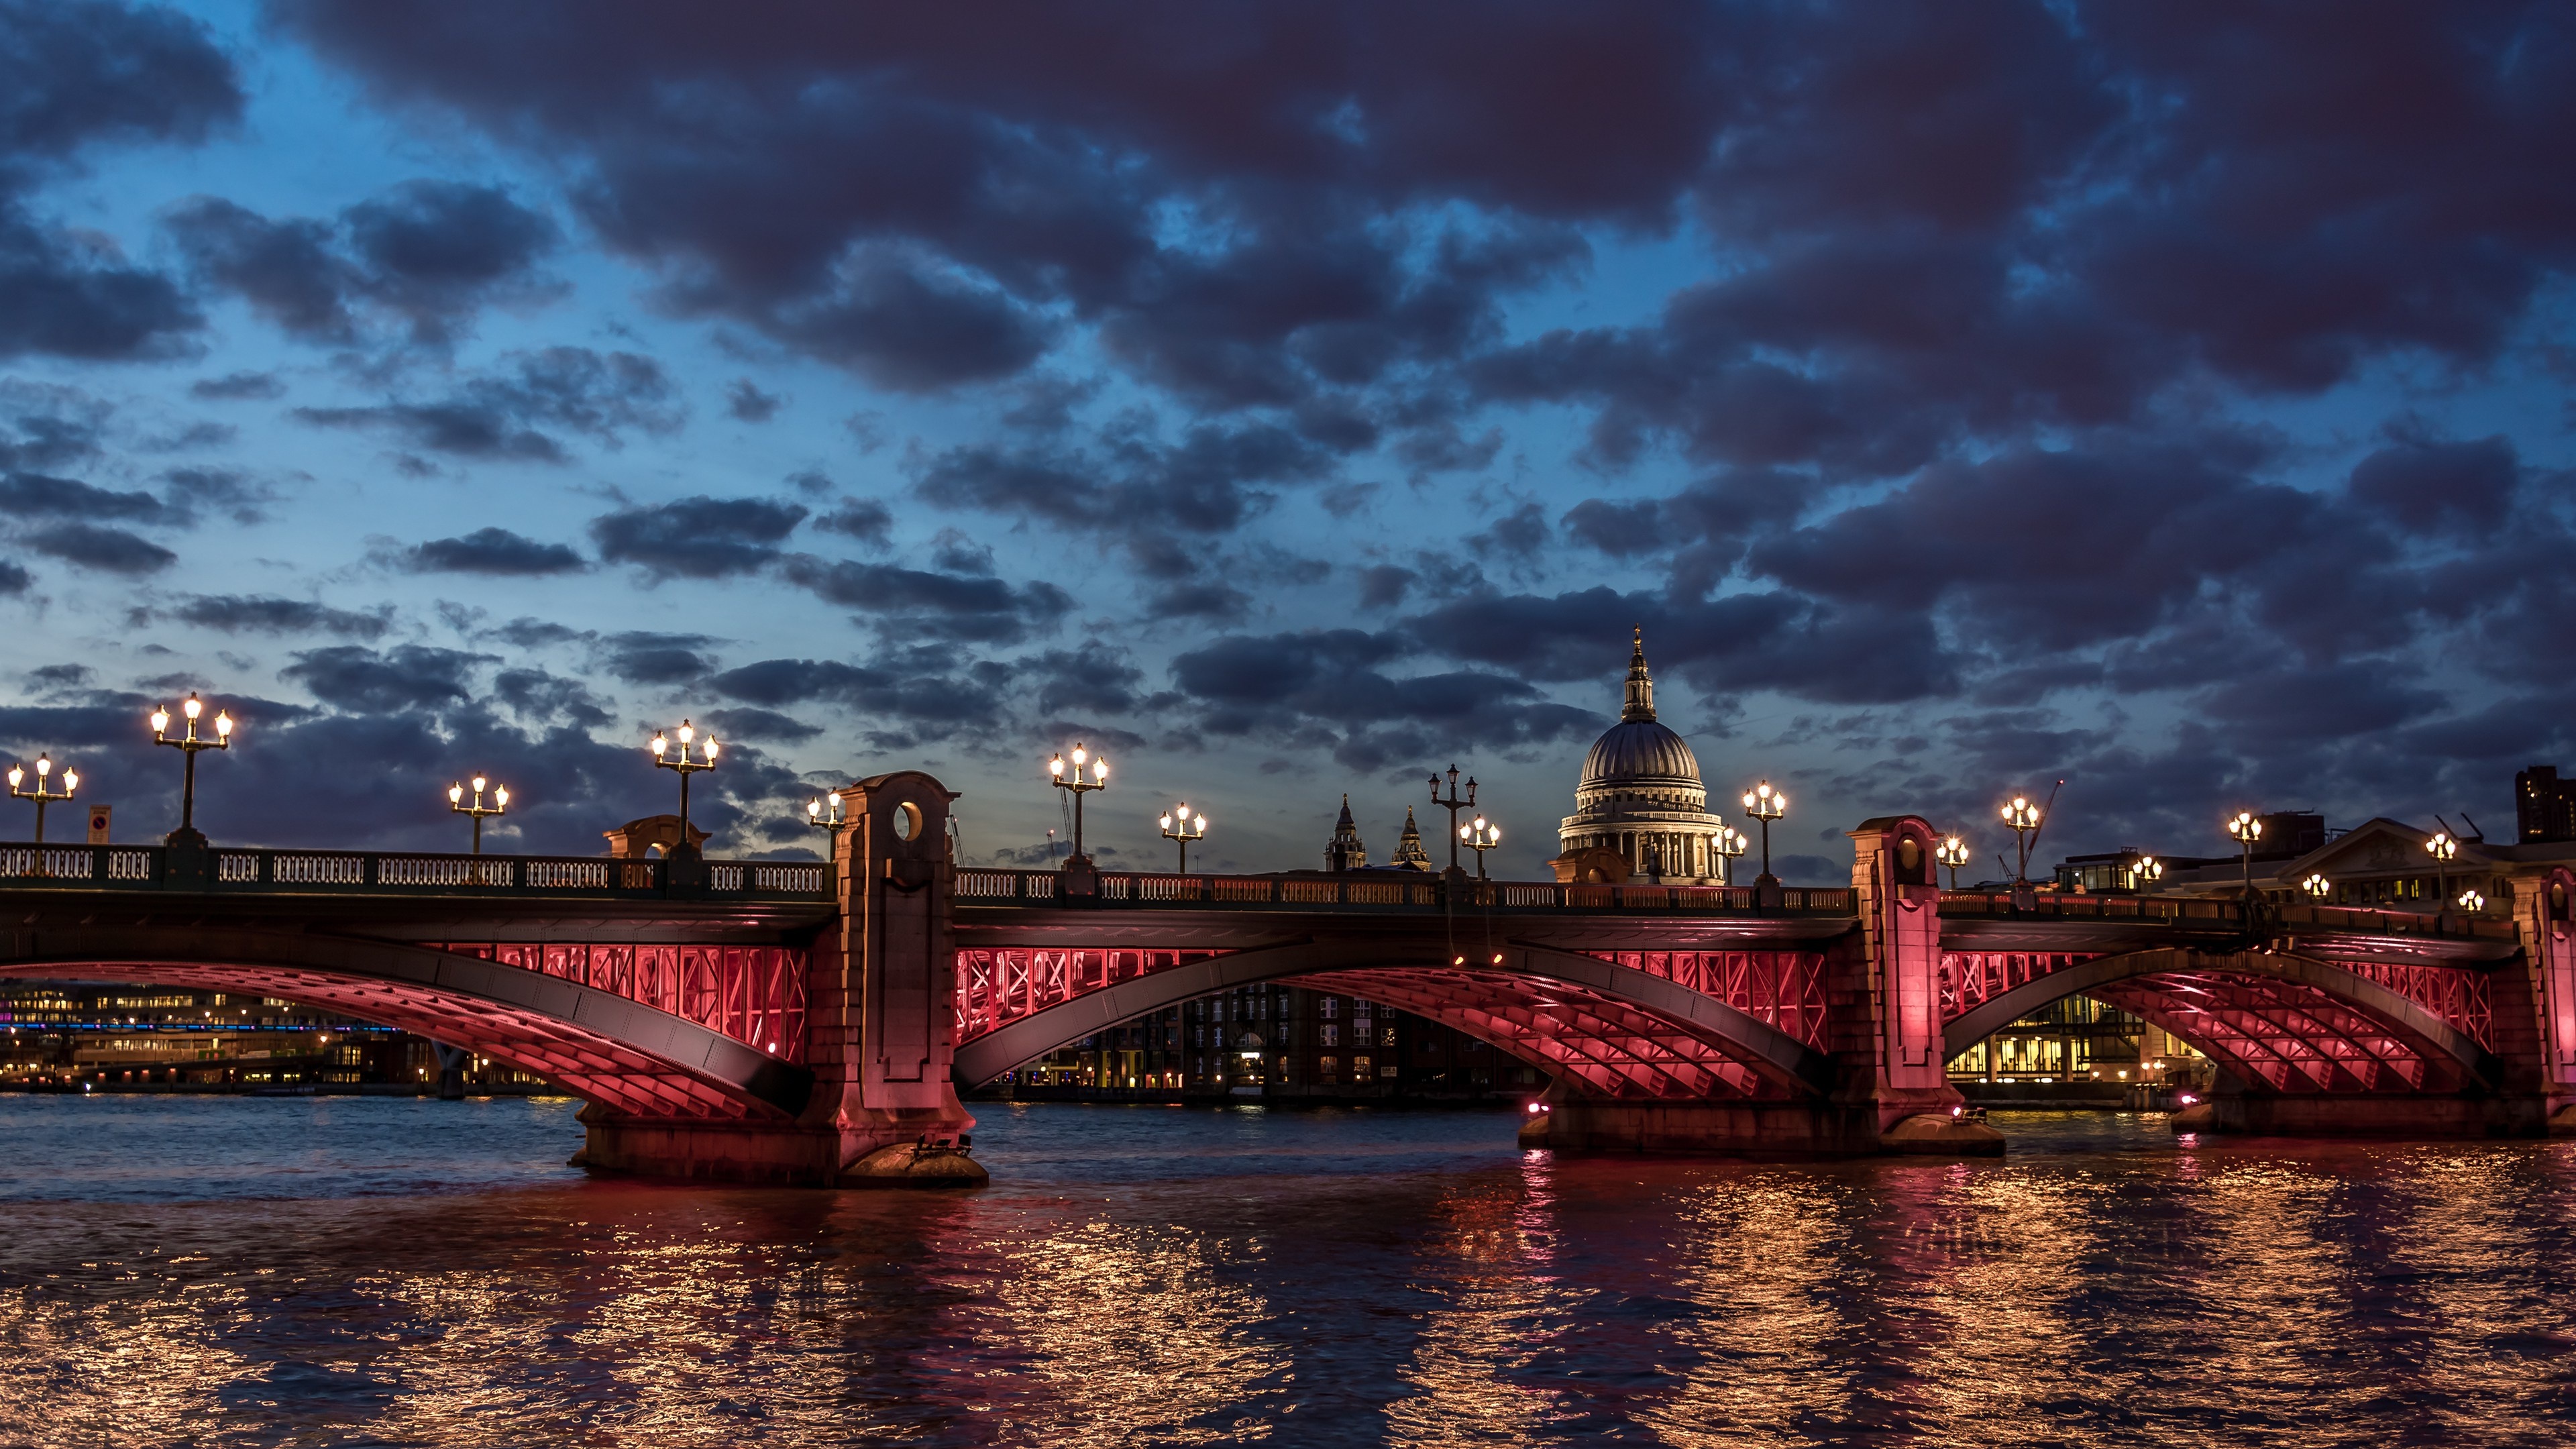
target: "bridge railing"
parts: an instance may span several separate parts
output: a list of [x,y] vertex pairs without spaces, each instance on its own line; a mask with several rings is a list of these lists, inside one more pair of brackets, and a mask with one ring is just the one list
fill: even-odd
[[[166,846],[0,846],[0,891],[76,889],[111,891],[205,890],[217,893],[477,894],[547,897],[656,897],[674,894],[668,861],[660,858],[556,857],[217,848],[211,851],[210,879],[198,883],[172,880]],[[680,893],[744,899],[830,900],[833,893],[827,867],[817,862],[706,861],[704,884]]]
[[[2009,893],[1943,892],[1940,909],[1945,920],[1980,916],[2109,921],[2133,920],[2219,927],[2241,925],[2245,914],[2240,901],[2217,897],[2039,894],[2029,904],[2017,907]],[[2429,937],[2499,941],[2515,940],[2514,923],[2500,916],[2454,912],[2427,913],[2301,903],[2268,905],[2268,921],[2294,933],[2302,928],[2346,934]]]
[[[1100,873],[1096,896],[1076,898],[1063,893],[1061,872],[963,869],[956,875],[956,898],[965,905],[1082,903],[1110,909],[1167,908],[1206,910],[1331,907],[1367,910],[1469,909],[1515,911],[1668,911],[1702,914],[1756,914],[1758,895],[1752,887],[1576,884],[1467,881],[1448,898],[1438,876],[1402,877],[1394,873],[1251,876],[1138,873]],[[1850,889],[1786,888],[1777,914],[1850,915],[1853,909]]]

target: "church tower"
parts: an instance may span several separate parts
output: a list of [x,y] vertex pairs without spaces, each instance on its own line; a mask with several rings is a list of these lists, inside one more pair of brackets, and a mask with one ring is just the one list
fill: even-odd
[[1345,794],[1343,798],[1339,817],[1333,834],[1325,850],[1325,869],[1334,873],[1359,869],[1367,866],[1367,852],[1361,840]]
[[1433,868],[1415,821],[1412,808],[1408,805],[1406,822],[1392,863],[1392,867],[1428,871]]

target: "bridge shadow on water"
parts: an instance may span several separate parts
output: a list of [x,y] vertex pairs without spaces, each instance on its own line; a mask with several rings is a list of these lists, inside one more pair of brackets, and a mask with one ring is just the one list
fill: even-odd
[[693,1187],[589,1178],[560,1164],[580,1138],[567,1101],[0,1097],[0,1444],[1131,1444],[2124,1444],[2559,1443],[2576,1403],[2576,1149],[2552,1142],[2176,1142],[2157,1116],[1996,1114],[2015,1147],[2005,1159],[1749,1163],[1520,1153],[1510,1113],[979,1103],[978,1148],[997,1185],[977,1194],[920,1195]]

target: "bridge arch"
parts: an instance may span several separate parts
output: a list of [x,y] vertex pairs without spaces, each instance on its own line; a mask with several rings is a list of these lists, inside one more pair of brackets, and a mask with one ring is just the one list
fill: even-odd
[[1962,1013],[1944,1026],[1944,1057],[1954,1058],[2011,1023],[2072,995],[2086,995],[2141,1017],[2226,1065],[2239,1080],[2285,1092],[2441,1091],[2495,1087],[2501,1067],[2493,1054],[2469,1035],[2410,998],[2332,962],[2294,954],[2265,952],[2204,953],[2178,947],[2093,956],[2034,978]]
[[1824,1053],[1734,1006],[1651,973],[1585,954],[1514,944],[1494,953],[1438,964],[1373,942],[1323,943],[1309,941],[1243,950],[1191,960],[1089,991],[956,1045],[953,1079],[968,1089],[1089,1035],[1214,992],[1260,983],[1290,981],[1312,989],[1360,997],[1434,1020],[1600,1096],[1703,1099],[1711,1097],[1805,1098],[1822,1094],[1833,1085],[1833,1065]]
[[802,1111],[814,1083],[808,1070],[715,1031],[625,997],[523,968],[426,947],[346,937],[170,926],[73,926],[0,932],[0,977],[65,976],[249,993],[320,1007],[428,1036],[528,1070],[616,1113],[638,1117],[785,1120]]

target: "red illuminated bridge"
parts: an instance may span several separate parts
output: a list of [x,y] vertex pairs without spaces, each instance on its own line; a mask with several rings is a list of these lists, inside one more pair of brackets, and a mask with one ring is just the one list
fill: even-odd
[[1955,1121],[1945,1062],[2008,1022],[2078,993],[2134,1013],[2201,1049],[2223,1069],[2210,1125],[2217,1130],[2442,1134],[2541,1133],[2576,1100],[2576,958],[2565,869],[2514,880],[2514,920],[2300,907],[2147,897],[2041,897],[2034,907],[1933,885],[1930,829],[1917,817],[1884,817],[1855,828],[1852,885],[1828,890],[1491,883],[1357,876],[1102,875],[958,870],[947,857],[949,793],[927,775],[902,771],[842,792],[853,825],[831,865],[233,850],[195,859],[144,847],[0,848],[0,973],[162,982],[290,999],[409,1029],[542,1075],[587,1100],[585,1160],[600,1168],[814,1183],[937,1166],[915,1144],[949,1141],[972,1124],[956,1093],[1106,1028],[1226,987],[1279,980],[1401,1008],[1481,1039],[1552,1077],[1543,1139],[1556,1148],[1817,1152],[1998,1150],[1993,1133]]

